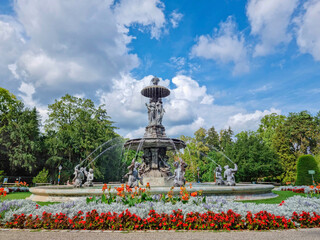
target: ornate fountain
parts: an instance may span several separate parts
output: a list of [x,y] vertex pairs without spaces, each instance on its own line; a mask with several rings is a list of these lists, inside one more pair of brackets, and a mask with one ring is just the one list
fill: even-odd
[[148,126],[145,128],[145,132],[143,138],[131,139],[124,144],[125,148],[138,151],[142,150],[144,154],[142,155],[143,162],[139,168],[139,172],[145,183],[149,182],[150,185],[155,186],[173,186],[173,180],[168,178],[172,175],[170,166],[167,161],[168,161],[167,151],[171,150],[176,151],[186,147],[186,145],[182,140],[166,137],[165,128],[162,124],[163,116],[165,112],[163,105],[162,99],[170,95],[170,90],[163,86],[158,85],[159,81],[159,78],[155,77],[151,80],[153,85],[145,87],[141,90],[141,94],[146,97],[150,98],[149,103],[146,103],[148,111]]
[[[128,140],[124,145],[128,149],[132,149],[138,152],[143,150],[142,163],[138,163],[137,159],[133,159],[131,164],[128,168],[129,185],[134,182],[134,184],[138,184],[138,180],[142,180],[144,184],[149,183],[151,187],[151,194],[165,194],[172,190],[175,195],[180,193],[180,188],[172,189],[171,186],[180,186],[184,185],[184,173],[186,165],[181,159],[174,163],[176,169],[173,176],[168,160],[167,151],[177,151],[186,147],[186,144],[181,140],[167,137],[165,131],[162,121],[165,111],[163,107],[162,99],[170,95],[170,90],[165,87],[158,85],[159,79],[155,77],[152,80],[153,85],[143,88],[141,94],[151,100],[146,104],[148,111],[148,125],[142,138]],[[233,169],[225,167],[224,176],[227,180],[222,179],[222,169],[219,165],[216,171],[217,183],[193,183],[193,191],[201,191],[205,195],[223,196],[227,198],[242,200],[247,199],[247,200],[268,198],[278,196],[270,191],[275,187],[272,185],[248,184],[237,184],[236,187],[233,173],[237,170],[237,166]],[[28,198],[34,201],[57,202],[73,201],[81,197],[94,196],[100,196],[104,193],[101,190],[102,185],[97,185],[93,187],[75,188],[71,185],[62,186],[43,186],[30,188],[32,195]],[[119,145],[119,142],[111,140],[112,146],[108,147],[92,160],[93,161],[109,149]],[[111,187],[111,194],[118,194],[114,188],[121,185],[109,183]],[[79,166],[75,170],[75,174],[79,179],[80,184],[83,179],[83,174],[78,174]],[[92,184],[91,178],[87,178],[88,186]],[[98,149],[106,144],[105,142]],[[86,160],[91,156],[92,152]]]

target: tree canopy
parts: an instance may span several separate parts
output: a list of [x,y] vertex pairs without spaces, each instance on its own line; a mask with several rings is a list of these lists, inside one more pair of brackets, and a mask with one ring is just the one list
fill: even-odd
[[[16,175],[35,176],[44,168],[48,169],[49,179],[57,179],[58,165],[62,165],[61,180],[71,179],[75,166],[80,163],[95,169],[95,181],[119,181],[125,173],[127,166],[138,153],[129,150],[123,157],[121,145],[124,139],[115,132],[116,128],[103,105],[97,107],[92,100],[73,96],[67,94],[48,106],[48,118],[45,122],[43,132],[40,131],[40,119],[36,108],[29,109],[11,93],[4,88],[0,88],[0,171],[4,171],[8,175]],[[202,181],[214,181],[214,171],[217,165],[233,167],[234,162],[239,166],[236,175],[236,181],[253,181],[260,180],[294,182],[297,175],[296,167],[299,156],[307,154],[312,154],[320,166],[320,111],[314,115],[305,110],[297,113],[290,113],[286,116],[273,113],[262,118],[257,131],[243,131],[235,135],[231,127],[217,131],[214,125],[208,129],[200,128],[191,136],[180,136],[181,140],[186,141],[187,147],[184,152],[170,153],[170,164],[174,161],[175,153],[183,158],[189,166],[186,172],[187,181],[198,181],[198,173]],[[118,146],[104,153],[112,144]],[[86,159],[96,148],[97,152]]]

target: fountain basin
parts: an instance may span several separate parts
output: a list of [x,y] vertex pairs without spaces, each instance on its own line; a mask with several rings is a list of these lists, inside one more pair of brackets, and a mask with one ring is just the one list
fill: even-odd
[[[190,192],[198,191],[202,190],[204,196],[221,196],[225,197],[229,199],[238,200],[252,200],[272,198],[277,197],[277,194],[272,193],[273,185],[255,184],[239,184],[235,186],[218,186],[213,183],[194,183],[191,190],[188,186],[187,189]],[[94,187],[88,188],[74,188],[71,186],[48,186],[34,187],[29,189],[32,194],[28,199],[35,201],[44,202],[62,202],[73,201],[85,197],[100,196],[103,194],[102,189],[102,185],[95,185]],[[163,186],[153,187],[151,186],[150,194],[166,194],[170,190],[170,186]],[[118,184],[107,184],[112,187],[111,192],[112,194],[116,194],[118,192],[113,188],[121,186]],[[177,187],[172,190],[174,194],[178,195],[181,189]]]

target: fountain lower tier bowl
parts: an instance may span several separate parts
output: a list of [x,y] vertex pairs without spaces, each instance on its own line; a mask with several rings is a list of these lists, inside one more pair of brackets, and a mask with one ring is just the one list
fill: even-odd
[[157,148],[166,147],[168,151],[169,150],[175,150],[175,149],[179,150],[185,148],[186,146],[185,142],[179,139],[169,138],[138,138],[136,139],[132,139],[127,141],[124,145],[127,148],[133,150],[137,150],[139,147],[143,149],[144,148]]
[[[186,185],[188,191],[191,192],[203,190],[203,195],[210,196],[221,196],[225,197],[229,199],[240,200],[251,200],[272,198],[278,196],[271,191],[274,187],[273,185],[255,184],[238,184],[235,186],[218,186],[213,183],[193,183],[192,190]],[[34,187],[29,189],[32,194],[28,199],[35,201],[44,202],[62,202],[73,201],[81,198],[94,196],[101,197],[103,193],[102,190],[102,185],[97,185],[90,188],[73,188],[73,186],[50,186]],[[171,187],[169,186],[164,186],[152,187],[151,185],[150,194],[167,194]],[[108,186],[111,186],[111,193],[115,194],[117,193],[114,187],[120,187],[120,184],[108,184]],[[180,191],[179,186],[173,189],[174,194],[178,195]]]

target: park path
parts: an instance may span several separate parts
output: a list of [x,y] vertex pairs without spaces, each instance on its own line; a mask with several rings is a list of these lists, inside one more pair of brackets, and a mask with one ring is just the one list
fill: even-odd
[[263,240],[270,239],[275,240],[279,239],[284,240],[288,239],[292,240],[296,239],[311,240],[320,240],[320,228],[315,228],[311,229],[285,230],[261,231],[239,231],[221,232],[199,231],[181,231],[177,232],[171,231],[158,231],[136,232],[131,232],[89,231],[78,231],[56,230],[50,231],[14,230],[0,229],[0,240],[21,240],[25,239],[34,240],[86,240],[91,239],[98,240],[102,239],[104,240],[108,239],[119,240],[155,240],[159,239],[164,240],[168,239],[183,240],[191,239],[196,240],[203,240],[208,239],[213,240],[217,239],[239,240],[237,239],[248,240]]

